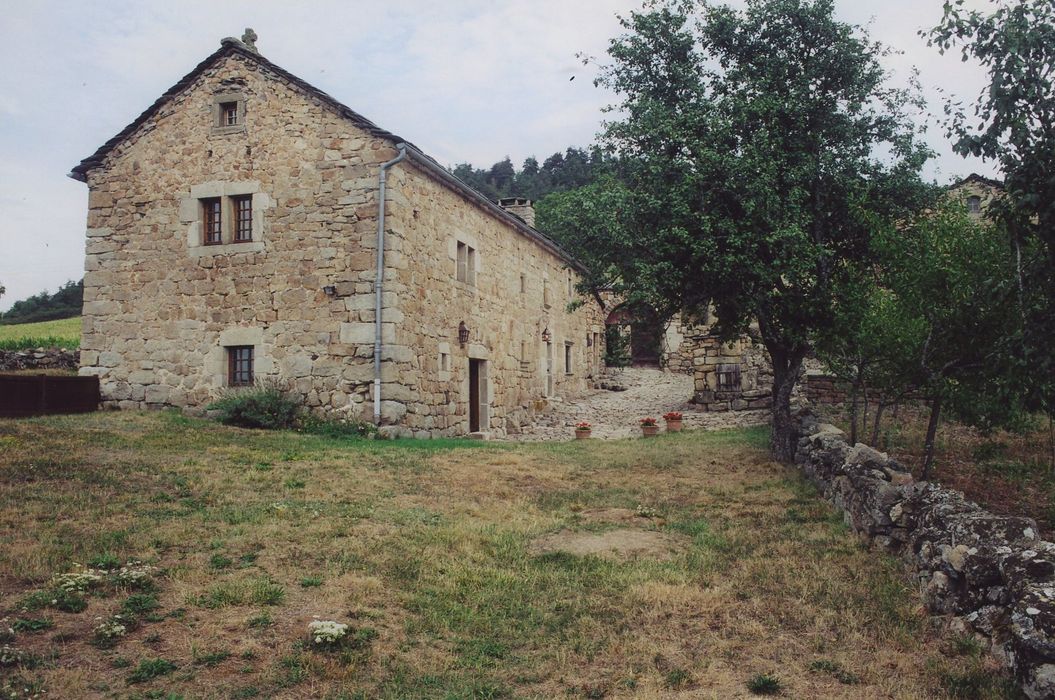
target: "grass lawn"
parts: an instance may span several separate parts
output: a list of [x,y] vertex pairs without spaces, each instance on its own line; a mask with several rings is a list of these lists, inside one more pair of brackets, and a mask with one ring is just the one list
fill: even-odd
[[[895,560],[865,551],[805,482],[767,459],[764,429],[666,435],[656,439],[516,445],[463,441],[343,442],[308,435],[237,430],[168,413],[121,412],[0,422],[0,612],[19,663],[0,667],[3,695],[45,691],[48,698],[271,698],[732,698],[776,690],[786,697],[860,698],[1015,697],[973,640],[937,637]],[[659,542],[629,558],[570,554],[552,546],[555,541],[594,537]],[[322,648],[307,637],[308,624],[317,617],[350,625],[338,648]],[[52,576],[75,571],[75,562],[95,567],[100,578]],[[156,568],[118,570],[132,558]]]
[[16,350],[39,347],[60,347],[75,348],[79,347],[81,334],[81,316],[65,319],[32,323],[5,325],[0,325],[0,350]]

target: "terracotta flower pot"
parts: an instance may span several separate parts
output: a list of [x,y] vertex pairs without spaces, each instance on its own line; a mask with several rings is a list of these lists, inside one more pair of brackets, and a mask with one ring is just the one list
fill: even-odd
[[666,420],[666,428],[667,432],[678,432],[682,431],[683,427],[683,421],[679,419],[677,420]]
[[576,440],[582,440],[591,438],[591,430],[575,430],[574,432]]
[[654,437],[658,435],[659,431],[659,425],[642,425],[641,428],[643,437]]

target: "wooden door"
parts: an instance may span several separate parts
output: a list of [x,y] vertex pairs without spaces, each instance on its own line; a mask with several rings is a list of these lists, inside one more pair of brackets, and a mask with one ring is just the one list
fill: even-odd
[[469,359],[469,432],[480,432],[480,415],[481,393],[480,369],[481,361],[479,360]]

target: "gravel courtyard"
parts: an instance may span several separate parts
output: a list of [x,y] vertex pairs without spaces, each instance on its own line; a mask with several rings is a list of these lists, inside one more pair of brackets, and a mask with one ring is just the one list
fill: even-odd
[[686,375],[645,368],[628,368],[612,372],[613,382],[626,387],[625,391],[599,390],[578,399],[554,402],[550,411],[539,417],[535,424],[523,428],[521,433],[503,438],[510,441],[554,441],[574,439],[574,425],[583,420],[593,425],[592,438],[615,439],[640,435],[638,420],[649,415],[658,419],[668,411],[682,411],[685,429],[716,429],[764,424],[769,419],[767,410],[717,413],[700,412],[689,401],[693,392],[693,377]]

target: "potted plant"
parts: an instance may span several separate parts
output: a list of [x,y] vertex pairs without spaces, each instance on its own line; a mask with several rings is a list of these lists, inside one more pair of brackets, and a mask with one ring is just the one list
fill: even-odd
[[657,435],[659,431],[659,429],[656,418],[651,417],[641,418],[639,422],[642,430],[643,437],[653,437]]
[[681,412],[671,411],[663,415],[663,417],[666,422],[666,430],[669,432],[680,432],[683,427],[683,417]]
[[587,439],[591,437],[592,425],[588,422],[583,421],[576,424],[574,433],[576,439]]

